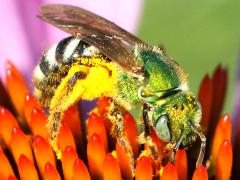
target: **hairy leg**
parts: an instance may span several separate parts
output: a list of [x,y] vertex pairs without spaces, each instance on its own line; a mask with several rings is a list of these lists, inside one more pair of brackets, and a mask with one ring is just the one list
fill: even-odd
[[148,116],[149,109],[150,107],[146,104],[144,104],[143,107],[143,114],[144,128],[144,132],[139,135],[138,140],[140,144],[147,144],[147,147],[148,145],[150,152],[148,153],[152,155],[154,159],[158,159],[160,158],[159,155],[158,149],[155,143],[154,143],[150,134],[151,134],[151,130],[152,124],[149,119]]
[[125,149],[130,159],[130,163],[132,175],[134,175],[134,162],[135,164],[132,148],[129,141],[126,136],[124,132],[124,131],[123,112],[122,112],[121,108],[116,105],[114,101],[112,101],[109,108],[108,118],[111,120],[112,124],[111,134],[116,138],[118,143]]
[[84,92],[85,88],[81,86],[81,82],[86,76],[86,72],[87,74],[86,68],[80,66],[75,68],[66,76],[57,89],[54,96],[51,101],[50,108],[50,113],[48,119],[47,126],[49,130],[50,134],[50,142],[53,148],[56,153],[58,158],[62,157],[61,156],[61,152],[58,148],[57,142],[57,138],[61,125],[61,121],[63,117],[64,113],[69,107],[77,102],[81,97]]

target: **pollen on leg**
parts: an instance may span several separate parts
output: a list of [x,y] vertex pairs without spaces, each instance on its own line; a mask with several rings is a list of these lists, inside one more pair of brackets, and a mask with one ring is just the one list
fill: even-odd
[[61,159],[62,154],[58,147],[57,141],[57,137],[59,133],[59,131],[61,124],[61,114],[60,112],[56,112],[52,115],[54,116],[49,116],[49,117],[48,121],[47,126],[50,132],[50,143],[52,147],[55,152],[58,159]]

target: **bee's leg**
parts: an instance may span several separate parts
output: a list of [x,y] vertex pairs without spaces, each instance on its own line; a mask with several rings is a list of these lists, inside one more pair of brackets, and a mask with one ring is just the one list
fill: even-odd
[[206,147],[206,138],[204,134],[199,130],[195,128],[193,124],[190,122],[190,125],[192,129],[199,137],[201,141],[200,151],[199,152],[198,158],[196,163],[196,167],[200,166],[199,165],[203,163],[205,153]]
[[206,139],[205,135],[201,132],[196,130],[197,131],[195,131],[198,136],[200,137],[201,141],[200,151],[198,157],[196,164],[196,167],[198,167],[201,163],[202,165],[205,153],[206,143]]
[[58,158],[61,158],[61,152],[58,148],[57,142],[57,138],[61,125],[61,121],[63,117],[64,113],[70,106],[74,104],[79,100],[81,96],[84,91],[84,89],[81,85],[81,80],[85,78],[87,74],[79,69],[78,70],[67,75],[60,84],[55,92],[55,94],[51,101],[50,108],[50,113],[48,119],[47,126],[49,130],[50,134],[50,141],[51,145],[56,153]]
[[130,159],[130,166],[132,174],[133,176],[134,174],[134,163],[135,163],[133,154],[131,145],[124,132],[123,111],[122,113],[122,111],[114,102],[113,100],[110,105],[109,110],[108,117],[112,123],[112,125],[111,134],[116,138],[118,143],[125,149]]
[[143,113],[144,129],[144,144],[145,142],[148,146],[150,150],[150,152],[154,159],[158,159],[160,158],[159,155],[158,149],[156,145],[153,141],[150,135],[151,133],[151,124],[152,124],[149,119],[148,116],[149,109],[150,107],[146,104],[144,102],[143,109]]
[[181,135],[179,139],[176,143],[173,148],[172,156],[171,157],[171,161],[174,162],[175,162],[176,158],[176,155],[177,151],[179,148],[181,144],[184,137],[182,134],[183,134],[183,128],[181,128]]

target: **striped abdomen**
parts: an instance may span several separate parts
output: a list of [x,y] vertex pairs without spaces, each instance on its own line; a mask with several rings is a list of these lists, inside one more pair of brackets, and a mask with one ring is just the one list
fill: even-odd
[[35,68],[33,77],[35,88],[35,94],[38,98],[41,104],[45,107],[49,106],[50,101],[57,87],[65,76],[66,76],[68,72],[71,67],[72,63],[75,63],[78,59],[78,57],[85,57],[90,59],[93,56],[100,56],[107,59],[104,55],[100,53],[98,49],[81,40],[80,38],[74,37],[69,37],[64,39],[45,52],[42,57],[39,64]]

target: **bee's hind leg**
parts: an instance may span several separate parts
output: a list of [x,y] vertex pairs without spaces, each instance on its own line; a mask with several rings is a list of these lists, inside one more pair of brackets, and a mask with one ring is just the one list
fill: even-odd
[[138,140],[140,144],[145,144],[149,147],[150,155],[156,160],[160,160],[160,157],[159,152],[157,146],[153,141],[152,137],[151,136],[151,123],[148,117],[149,106],[146,104],[144,104],[143,107],[143,114],[144,128],[144,132],[139,135]]
[[57,136],[58,136],[61,125],[61,121],[63,117],[64,113],[70,106],[74,104],[79,100],[82,95],[83,91],[84,93],[84,89],[82,86],[81,81],[86,77],[86,73],[83,71],[81,71],[81,68],[76,68],[75,71],[71,72],[63,79],[61,83],[56,90],[54,96],[51,101],[50,106],[49,116],[47,121],[47,125],[46,125],[49,131],[50,135],[50,142],[52,147],[56,153],[56,154],[59,160],[61,157],[61,152],[59,149],[57,142]]
[[112,126],[111,133],[117,140],[121,147],[125,149],[130,159],[130,166],[132,174],[133,176],[134,174],[134,162],[135,164],[132,148],[129,141],[126,136],[124,132],[124,128],[123,113],[120,107],[117,106],[113,100],[110,105],[109,110],[108,117],[112,123]]

